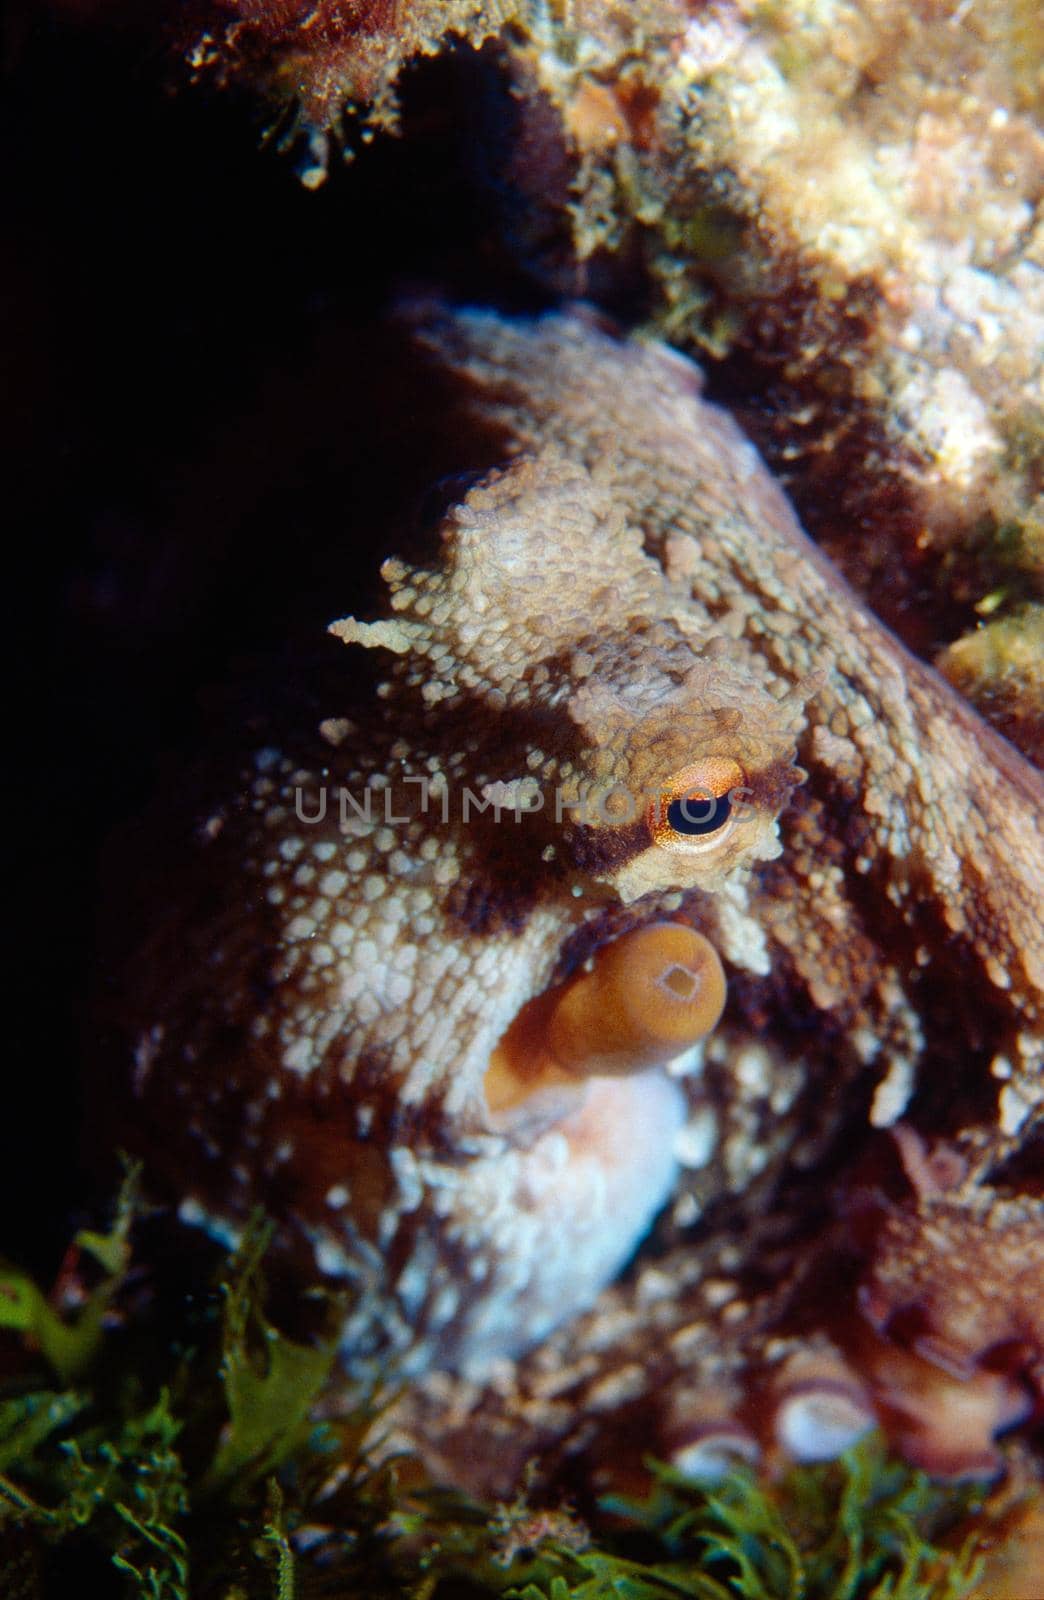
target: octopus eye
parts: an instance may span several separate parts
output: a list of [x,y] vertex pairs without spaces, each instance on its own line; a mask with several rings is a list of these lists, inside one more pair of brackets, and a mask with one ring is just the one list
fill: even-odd
[[667,808],[666,819],[669,826],[675,833],[693,837],[703,837],[716,832],[725,825],[729,816],[731,805],[728,795],[715,796],[707,792],[696,790],[671,802]]
[[646,821],[653,842],[659,847],[692,853],[715,847],[731,832],[735,822],[735,809],[732,802],[733,792],[743,786],[744,774],[737,762],[727,757],[707,757],[680,770],[669,779],[647,812]]

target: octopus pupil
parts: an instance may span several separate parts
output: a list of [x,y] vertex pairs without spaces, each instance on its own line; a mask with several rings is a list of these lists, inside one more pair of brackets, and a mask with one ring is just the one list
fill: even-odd
[[715,796],[699,791],[672,801],[667,810],[667,822],[675,833],[690,836],[704,836],[718,831],[727,821],[731,809],[728,795]]

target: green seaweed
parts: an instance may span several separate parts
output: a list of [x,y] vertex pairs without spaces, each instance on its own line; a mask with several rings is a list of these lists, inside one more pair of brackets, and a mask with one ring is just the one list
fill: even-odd
[[233,1271],[222,1287],[224,1302],[224,1328],[221,1376],[229,1420],[201,1488],[208,1493],[220,1485],[233,1484],[238,1490],[271,1473],[288,1457],[303,1446],[314,1430],[309,1415],[331,1371],[337,1347],[333,1337],[317,1347],[297,1342],[280,1333],[263,1315],[264,1282],[260,1266],[271,1237],[271,1227],[258,1216],[247,1230],[237,1252]]
[[[313,1420],[335,1356],[335,1340],[294,1338],[271,1322],[262,1267],[271,1232],[260,1218],[248,1227],[236,1251],[213,1262],[213,1280],[189,1297],[196,1309],[180,1326],[154,1314],[158,1288],[142,1297],[143,1262],[129,1272],[137,1202],[129,1179],[108,1235],[79,1235],[75,1246],[103,1275],[73,1318],[16,1271],[4,1275],[6,1340],[23,1350],[0,1394],[0,1595],[32,1600],[68,1593],[84,1562],[108,1577],[112,1595],[157,1600],[316,1600],[323,1596],[372,1600],[679,1600],[962,1600],[976,1580],[975,1540],[954,1551],[943,1542],[983,1498],[980,1490],[945,1491],[888,1456],[879,1439],[866,1441],[837,1463],[794,1471],[775,1484],[739,1472],[709,1489],[656,1462],[647,1463],[652,1487],[643,1499],[607,1499],[582,1522],[568,1506],[535,1504],[527,1487],[511,1505],[487,1505],[423,1484],[417,1463],[377,1458],[381,1398],[361,1390],[335,1420]],[[330,1302],[330,1328],[343,1309]]]
[[[727,1582],[715,1597],[742,1595],[745,1600],[902,1600],[956,1600],[971,1589],[979,1570],[971,1542],[959,1554],[943,1557],[932,1540],[965,1496],[942,1490],[924,1475],[889,1457],[879,1436],[873,1435],[833,1464],[795,1469],[772,1491],[745,1472],[737,1471],[719,1487],[702,1493],[677,1472],[650,1462],[657,1484],[646,1502],[616,1504],[621,1513],[657,1532],[667,1543],[701,1547],[701,1560],[712,1576],[724,1572]],[[975,1500],[978,1491],[966,1491],[966,1505]]]
[[28,1275],[0,1261],[0,1328],[18,1331],[37,1345],[59,1378],[69,1383],[89,1367],[99,1350],[105,1316],[123,1284],[131,1260],[130,1232],[134,1218],[140,1208],[138,1193],[139,1167],[130,1165],[116,1204],[114,1222],[108,1234],[82,1229],[73,1239],[72,1252],[91,1257],[103,1269],[103,1278],[86,1295],[83,1304],[72,1317],[63,1317]]
[[[74,1418],[88,1409],[81,1397],[42,1393],[6,1403],[0,1429],[0,1442],[18,1447],[8,1452],[11,1475],[0,1477],[0,1529],[41,1536],[49,1543],[74,1540],[86,1531],[107,1548],[113,1565],[134,1581],[128,1592],[158,1600],[188,1600],[188,1551],[177,1526],[188,1506],[185,1470],[174,1445],[182,1425],[169,1411],[169,1396],[163,1393],[148,1411],[116,1421],[98,1421],[76,1434],[68,1430]],[[36,1426],[45,1415],[49,1427]]]

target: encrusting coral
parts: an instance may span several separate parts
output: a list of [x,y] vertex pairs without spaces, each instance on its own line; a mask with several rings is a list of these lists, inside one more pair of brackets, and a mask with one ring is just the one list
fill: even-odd
[[[459,493],[430,562],[387,561],[388,615],[333,626],[347,648],[334,704],[236,739],[241,774],[172,872],[166,907],[134,970],[122,1020],[136,1051],[126,1130],[186,1220],[234,1236],[259,1202],[277,1219],[285,1258],[353,1295],[340,1346],[349,1373],[391,1367],[415,1375],[395,1422],[438,1474],[485,1492],[509,1493],[529,1456],[609,1475],[642,1444],[691,1454],[697,1438],[811,1460],[839,1451],[877,1416],[911,1455],[959,1476],[968,1464],[926,1441],[937,1420],[917,1410],[921,1393],[959,1393],[978,1407],[979,1469],[997,1431],[1040,1414],[1042,1333],[1030,1304],[1044,1221],[1031,1153],[1041,1123],[1043,930],[1031,915],[1044,875],[1040,776],[867,613],[799,527],[784,498],[730,418],[701,400],[697,369],[661,345],[617,342],[581,314],[522,321],[422,307],[412,313],[418,348],[455,380],[472,425],[499,429],[508,465]],[[605,1288],[670,1195],[652,1260],[627,1284]],[[360,647],[385,669],[373,698],[353,687]],[[855,1158],[877,1139],[903,1156],[866,1176]],[[965,1257],[1010,1251],[1008,1272],[968,1277]],[[643,962],[669,1014],[650,1028]]]
[[376,129],[391,130],[396,126],[398,80],[406,64],[446,49],[465,36],[472,48],[497,35],[519,9],[509,0],[331,0],[218,0],[218,4],[191,4],[170,17],[170,26],[193,72],[223,85],[241,79],[264,91],[283,107],[292,107],[292,135],[303,142],[308,153],[300,168],[302,180],[311,187],[323,182],[331,153],[331,136],[345,113],[364,112],[363,136],[370,139]]

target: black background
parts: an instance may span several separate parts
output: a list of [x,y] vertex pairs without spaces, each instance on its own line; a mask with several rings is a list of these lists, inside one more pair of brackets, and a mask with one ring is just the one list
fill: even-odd
[[5,565],[7,665],[8,931],[0,1253],[49,1277],[74,1226],[99,1218],[81,1131],[84,1095],[103,1095],[106,1073],[123,1074],[124,1060],[103,1061],[85,1089],[81,1063],[99,1052],[89,995],[109,977],[95,955],[98,910],[120,916],[120,832],[200,747],[215,687],[252,661],[276,658],[372,593],[382,528],[409,520],[429,480],[460,465],[448,423],[440,439],[383,319],[399,295],[434,291],[534,307],[546,299],[513,236],[515,203],[496,166],[511,134],[512,106],[495,50],[459,52],[405,76],[403,138],[378,140],[313,193],[298,183],[292,159],[262,141],[264,111],[250,95],[189,86],[154,19],[21,10],[8,19],[3,125]]

